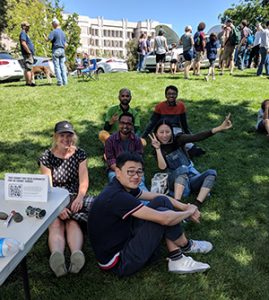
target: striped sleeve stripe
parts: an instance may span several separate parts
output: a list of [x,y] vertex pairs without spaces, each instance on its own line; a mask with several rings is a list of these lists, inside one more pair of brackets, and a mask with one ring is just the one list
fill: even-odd
[[122,219],[124,219],[128,217],[128,216],[132,214],[136,211],[140,209],[140,208],[144,206],[144,204],[142,203],[135,208],[130,211],[123,216]]
[[141,189],[139,193],[136,197],[137,199],[141,196],[142,192],[142,191]]
[[112,259],[107,263],[105,264],[101,264],[103,263],[98,262],[99,267],[103,270],[108,270],[112,268],[117,264],[120,259],[120,253],[118,253],[120,252],[116,253]]

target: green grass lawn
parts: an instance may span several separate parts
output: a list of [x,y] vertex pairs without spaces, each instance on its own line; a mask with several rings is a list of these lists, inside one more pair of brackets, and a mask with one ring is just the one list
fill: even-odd
[[[86,265],[79,275],[70,275],[57,279],[50,270],[48,265],[49,251],[47,245],[47,234],[44,234],[28,255],[28,266],[32,299],[194,299],[218,299],[269,299],[269,253],[268,230],[269,226],[268,203],[269,161],[268,151],[269,141],[265,136],[255,133],[254,128],[257,112],[262,100],[269,97],[269,80],[265,78],[256,78],[254,69],[241,72],[237,71],[233,77],[228,75],[218,76],[216,81],[205,82],[202,77],[196,77],[189,81],[183,79],[182,73],[175,76],[135,73],[103,74],[98,81],[81,81],[76,78],[69,78],[69,85],[65,87],[49,86],[46,81],[39,81],[36,88],[26,87],[23,82],[0,84],[0,118],[1,122],[0,145],[0,178],[4,178],[6,172],[38,173],[37,157],[50,146],[54,124],[58,121],[66,119],[72,122],[79,136],[79,145],[86,150],[89,155],[90,193],[96,196],[107,182],[102,156],[102,146],[98,139],[98,132],[103,126],[103,114],[109,106],[118,103],[118,90],[127,86],[133,93],[132,107],[138,107],[141,112],[142,128],[146,125],[155,104],[164,99],[164,90],[166,86],[172,84],[177,86],[188,110],[188,119],[191,130],[196,132],[218,126],[228,113],[232,113],[233,129],[197,144],[207,151],[203,157],[195,159],[196,168],[201,171],[211,168],[217,169],[218,179],[211,196],[203,207],[201,225],[187,224],[186,233],[193,238],[210,240],[214,246],[213,251],[206,255],[192,255],[198,260],[211,264],[211,270],[204,274],[182,275],[171,274],[167,272],[166,252],[163,246],[160,260],[155,264],[145,268],[139,273],[129,278],[119,279],[109,274],[102,273],[97,267],[93,252],[88,242],[85,242]],[[23,299],[23,289],[22,280],[19,267],[6,281],[1,288],[2,299]],[[150,178],[158,169],[150,146],[147,146],[145,155],[146,167],[146,181],[150,184]]]

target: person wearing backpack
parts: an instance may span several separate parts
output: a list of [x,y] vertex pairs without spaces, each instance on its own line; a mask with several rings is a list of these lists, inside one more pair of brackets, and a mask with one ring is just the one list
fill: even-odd
[[239,71],[240,70],[244,70],[245,66],[245,58],[247,50],[248,44],[248,39],[252,34],[251,30],[247,27],[248,23],[247,20],[242,20],[240,27],[241,27],[241,39],[239,44],[238,47],[237,63]]
[[206,42],[206,40],[204,32],[203,32],[206,26],[207,25],[203,22],[200,22],[197,28],[197,31],[194,36],[194,47],[196,55],[195,56],[193,67],[193,75],[201,76],[200,75],[200,70],[201,62],[203,58]]
[[238,36],[236,29],[231,19],[227,19],[225,25],[226,25],[224,29],[224,47],[223,54],[222,58],[221,71],[220,75],[224,75],[224,68],[229,65],[230,73],[231,76],[233,74],[234,64],[234,54],[235,46],[239,43]]

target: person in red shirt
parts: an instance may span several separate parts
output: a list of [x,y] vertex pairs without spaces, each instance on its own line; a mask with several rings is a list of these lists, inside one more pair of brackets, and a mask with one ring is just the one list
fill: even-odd
[[[191,132],[188,127],[186,113],[186,108],[184,102],[181,100],[177,100],[178,90],[176,86],[171,85],[166,87],[165,94],[166,100],[161,102],[155,106],[155,108],[150,120],[145,130],[142,135],[142,138],[147,138],[148,134],[152,132],[154,128],[160,120],[164,120],[169,121],[173,128],[174,136],[182,132],[187,133],[185,134],[190,134]],[[205,153],[205,151],[191,143],[188,143],[186,146],[190,157],[199,156]]]

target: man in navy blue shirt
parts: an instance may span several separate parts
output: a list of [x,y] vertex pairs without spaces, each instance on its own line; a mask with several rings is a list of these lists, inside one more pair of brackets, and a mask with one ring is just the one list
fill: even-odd
[[67,46],[65,33],[64,33],[60,27],[60,23],[58,19],[54,18],[52,22],[52,27],[53,25],[54,30],[50,32],[49,37],[45,40],[50,41],[51,41],[52,45],[52,57],[55,70],[55,72],[57,80],[57,85],[60,86],[67,85],[67,73],[65,65],[66,58],[65,57],[65,47]]
[[[196,222],[199,222],[200,213],[195,205],[189,204],[184,204],[170,197],[155,193],[141,191],[138,187],[141,180],[144,174],[143,165],[143,161],[140,155],[136,153],[124,152],[117,157],[115,170],[116,176],[104,189],[95,200],[89,214],[88,223],[88,231],[90,240],[100,268],[105,271],[111,271],[121,277],[130,275],[140,270],[154,258],[164,236],[169,253],[168,268],[169,272],[182,273],[204,272],[211,267],[207,264],[195,261],[191,257],[183,255],[186,253],[208,253],[213,247],[210,242],[193,240],[187,239],[180,224],[184,219],[189,218]],[[139,199],[145,199],[151,201],[146,207]]]
[[22,30],[19,37],[21,49],[21,52],[23,57],[24,69],[24,73],[27,87],[28,86],[35,86],[35,85],[32,81],[32,71],[31,73],[33,62],[34,64],[34,46],[31,40],[28,35],[28,32],[30,28],[30,24],[26,21],[25,21],[21,23],[21,28]]

